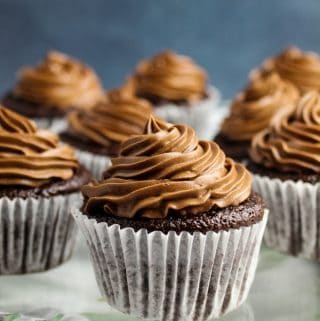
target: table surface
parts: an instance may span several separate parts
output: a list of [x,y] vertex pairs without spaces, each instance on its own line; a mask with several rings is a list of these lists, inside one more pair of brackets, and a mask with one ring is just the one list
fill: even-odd
[[[133,321],[133,320],[109,308],[99,294],[87,249],[84,241],[80,238],[73,258],[63,265],[48,272],[19,276],[0,276],[0,311],[13,312],[29,312],[36,309],[35,314],[44,317],[49,310],[52,316],[57,311],[69,315],[82,315],[93,321],[109,320],[114,321]],[[320,320],[320,266],[316,263],[301,259],[282,255],[264,247],[261,253],[257,274],[249,298],[245,304],[236,311],[222,318],[221,321],[313,321]],[[74,319],[80,321],[79,316]]]

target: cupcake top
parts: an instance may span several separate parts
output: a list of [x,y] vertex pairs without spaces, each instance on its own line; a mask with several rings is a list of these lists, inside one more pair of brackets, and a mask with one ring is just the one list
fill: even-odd
[[79,167],[79,163],[75,157],[73,149],[66,145],[60,145],[57,136],[48,131],[38,129],[34,122],[1,106],[0,107],[0,186],[5,187],[15,186],[32,187],[38,187],[55,180],[67,180],[71,178]]
[[164,51],[147,60],[144,60],[139,63],[131,80],[132,81],[137,95],[148,99],[154,102],[187,102],[191,103],[202,99],[206,96],[207,88],[207,77],[205,71],[194,63],[189,57],[178,55],[170,51]]
[[85,139],[89,142],[93,142],[102,147],[110,147],[115,145],[119,147],[121,142],[126,139],[131,135],[141,134],[152,110],[151,106],[147,101],[128,95],[113,91],[113,95],[108,98],[106,103],[102,103],[97,105],[88,112],[82,111],[75,111],[70,114],[68,119],[69,125],[69,130],[72,134]]
[[273,115],[282,107],[295,102],[299,96],[298,90],[289,82],[281,79],[279,75],[275,73],[271,73],[263,77],[256,77],[250,82],[249,86],[234,99],[231,106],[231,113],[224,121],[221,130],[222,134],[230,139],[238,141],[250,141],[254,135],[268,126]]
[[320,90],[320,57],[318,54],[311,52],[304,52],[294,47],[292,47],[287,49],[274,58],[267,60],[264,64],[262,73],[267,73],[271,70],[278,72],[281,77],[293,83],[300,91],[304,92],[310,90]]
[[200,214],[215,206],[222,208],[239,204],[247,199],[251,192],[251,175],[243,166],[226,157],[217,144],[207,141],[199,141],[193,129],[185,125],[173,125],[156,119],[151,116],[147,123],[143,134],[131,137],[122,143],[119,157],[112,159],[112,166],[106,171],[104,181],[84,186],[83,193],[86,199],[84,209],[85,213],[93,213],[101,210],[110,215],[129,218],[140,217],[149,219],[163,218],[172,213],[182,216],[189,214],[194,215]]
[[129,79],[126,83],[119,87],[114,89],[112,89],[106,92],[106,101],[109,102],[120,100],[122,98],[131,98],[135,96],[135,94],[132,81]]
[[27,101],[47,106],[53,106],[61,109],[76,108],[89,109],[99,102],[105,99],[103,90],[99,80],[94,71],[87,66],[76,60],[61,53],[55,52],[49,52],[45,59],[41,63],[34,67],[28,67],[24,68],[20,71],[18,80],[13,92],[14,95]]
[[269,128],[257,134],[252,141],[250,153],[251,159],[256,163],[268,168],[274,168],[283,172],[294,172],[299,173],[303,172],[320,173],[320,94],[314,91],[307,93],[300,98],[296,106],[289,105],[274,116],[270,128]]

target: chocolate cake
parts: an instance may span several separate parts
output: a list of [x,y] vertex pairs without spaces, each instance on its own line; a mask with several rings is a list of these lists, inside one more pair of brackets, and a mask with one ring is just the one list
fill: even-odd
[[104,211],[91,213],[86,213],[89,217],[97,220],[97,222],[105,222],[109,225],[118,224],[121,228],[130,227],[137,231],[141,229],[146,229],[148,232],[159,231],[166,233],[173,231],[179,234],[183,231],[186,231],[192,233],[197,232],[206,233],[210,231],[218,232],[224,230],[235,229],[246,226],[250,226],[258,222],[262,219],[264,213],[265,205],[261,197],[256,193],[252,193],[245,201],[238,206],[229,206],[222,209],[215,206],[206,212],[196,215],[191,214],[183,216],[171,213],[165,218],[150,219],[138,218],[132,219],[113,216],[112,214]]

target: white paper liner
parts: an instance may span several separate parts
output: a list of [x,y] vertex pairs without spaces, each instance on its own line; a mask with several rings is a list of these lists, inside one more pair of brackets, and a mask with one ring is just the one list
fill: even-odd
[[43,271],[54,267],[66,261],[72,254],[77,233],[77,228],[73,218],[69,211],[70,207],[80,203],[82,198],[80,193],[74,193],[70,194],[62,195],[47,198],[43,197],[26,199],[16,198],[11,200],[6,197],[0,198],[0,275],[7,274],[17,274]]
[[62,118],[33,118],[33,121],[35,121],[38,127],[44,129],[48,129],[56,133],[58,133],[64,131],[67,127],[67,123],[66,119],[61,117]]
[[116,224],[109,226],[105,223],[100,223],[81,214],[79,210],[72,211],[86,239],[89,247],[100,291],[110,305],[124,313],[148,320],[167,321],[185,321],[204,320],[217,317],[236,308],[246,299],[253,280],[258,260],[259,251],[268,215],[267,210],[262,221],[249,227],[245,227],[228,231],[201,233],[193,233],[183,232],[179,235],[172,231],[167,234],[157,231],[148,234],[146,230],[142,229],[136,232],[131,228],[122,229]]
[[203,100],[188,106],[179,105],[171,104],[162,105],[154,109],[156,114],[163,119],[167,121],[172,123],[179,124],[183,123],[189,125],[195,129],[197,136],[201,139],[212,139],[215,129],[213,125],[215,117],[217,112],[217,108],[220,102],[220,93],[215,87],[211,86],[208,90],[209,97]]
[[269,220],[266,229],[264,240],[267,246],[284,253],[320,261],[320,182],[314,185],[301,181],[295,182],[291,180],[283,181],[257,175],[254,175],[254,180],[253,187],[265,200],[270,210]]
[[110,157],[106,156],[103,156],[95,154],[89,152],[76,149],[76,155],[79,160],[79,162],[87,168],[92,173],[93,177],[99,180],[102,178],[102,174],[111,166],[111,161]]

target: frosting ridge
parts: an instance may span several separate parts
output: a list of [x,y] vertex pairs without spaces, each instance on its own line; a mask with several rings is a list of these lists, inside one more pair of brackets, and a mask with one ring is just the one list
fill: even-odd
[[38,130],[34,122],[1,106],[0,107],[0,185],[35,187],[40,186],[54,179],[66,180],[72,177],[75,171],[79,166],[78,162],[75,157],[73,149],[66,145],[59,145],[58,137],[54,134],[45,130]]
[[97,76],[94,71],[87,66],[78,61],[59,52],[52,51],[48,53],[46,57],[41,63],[34,67],[28,67],[24,68],[20,71],[18,80],[13,92],[16,96],[31,102],[64,109],[73,107],[78,108],[89,109],[99,102],[105,100],[104,92]]
[[253,161],[264,166],[278,169],[285,172],[300,172],[304,170],[316,173],[320,173],[320,93],[312,91],[303,95],[299,100],[296,106],[289,106],[281,110],[273,119],[270,128],[259,133],[254,137],[250,151],[250,155]]
[[247,88],[237,96],[232,103],[230,115],[224,120],[221,128],[221,132],[230,139],[241,141],[251,140],[254,135],[268,126],[273,115],[282,107],[295,102],[299,96],[298,90],[289,82],[281,79],[279,75],[275,73],[271,73],[263,77],[256,77],[252,79]]
[[171,101],[184,101],[191,102],[201,100],[205,96],[207,88],[207,77],[205,71],[195,64],[189,57],[178,55],[170,51],[164,51],[147,60],[144,60],[139,63],[131,80],[134,86],[136,94],[143,97],[154,97]]
[[272,70],[277,72],[282,78],[287,80],[293,83],[301,92],[305,92],[311,90],[320,90],[320,56],[313,52],[304,52],[299,49],[295,47],[290,47],[275,57],[267,60],[263,65],[261,73],[265,73],[266,74]]
[[247,199],[251,191],[251,176],[244,166],[226,157],[217,144],[207,141],[199,141],[193,129],[185,125],[174,125],[155,119],[151,116],[142,135],[133,136],[122,143],[119,157],[112,158],[112,165],[105,174],[105,179],[100,182],[84,186],[83,193],[87,200],[85,204],[85,211],[89,212],[97,209],[101,209],[116,216],[127,217],[141,216],[147,218],[164,218],[171,212],[179,215],[192,214],[196,215],[206,211],[214,206],[225,207],[232,205],[237,205]]
[[89,111],[85,112],[81,111],[77,111],[71,112],[68,119],[70,131],[75,134],[80,135],[104,147],[108,147],[112,144],[119,144],[131,135],[140,134],[143,130],[151,112],[152,112],[152,106],[146,101],[129,95],[123,94],[118,91],[113,91],[111,96],[108,98],[106,103],[102,103],[95,106]]

